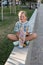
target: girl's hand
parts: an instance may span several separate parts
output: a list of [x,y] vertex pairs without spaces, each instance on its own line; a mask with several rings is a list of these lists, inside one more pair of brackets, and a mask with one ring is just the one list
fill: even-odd
[[26,32],[26,36],[29,35],[31,34],[28,32]]

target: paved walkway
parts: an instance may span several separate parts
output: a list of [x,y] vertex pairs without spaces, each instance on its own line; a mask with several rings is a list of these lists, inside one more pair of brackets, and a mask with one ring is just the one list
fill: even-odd
[[[30,65],[43,65],[43,5],[41,4],[38,10],[37,21],[36,19],[35,27],[35,31],[38,35],[37,39],[34,41],[32,49],[31,58]],[[28,65],[28,64],[29,63],[25,64]],[[28,63],[28,60],[27,61]]]

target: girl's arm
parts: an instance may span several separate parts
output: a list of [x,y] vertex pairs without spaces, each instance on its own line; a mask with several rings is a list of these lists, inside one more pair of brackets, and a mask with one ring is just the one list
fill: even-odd
[[28,32],[26,32],[26,36],[30,35],[30,33]]
[[16,35],[19,40],[19,32],[16,32]]

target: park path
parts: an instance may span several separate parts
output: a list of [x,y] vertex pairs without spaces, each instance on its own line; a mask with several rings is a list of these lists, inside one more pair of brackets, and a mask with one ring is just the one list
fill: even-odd
[[[37,19],[35,24],[35,28],[34,32],[36,32],[38,36],[36,40],[34,40],[33,46],[32,50],[31,57],[30,65],[43,65],[43,4],[41,4],[38,10],[38,12]],[[29,64],[27,62],[27,65]],[[28,59],[27,61],[28,62]]]

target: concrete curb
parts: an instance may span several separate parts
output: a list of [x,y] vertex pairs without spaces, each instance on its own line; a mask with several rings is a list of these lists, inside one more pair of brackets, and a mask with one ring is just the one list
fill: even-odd
[[[31,55],[33,42],[32,40],[29,46],[27,55],[25,63],[25,65],[30,65]],[[31,18],[30,17],[30,21],[31,23],[29,24],[34,24],[30,27],[32,27],[32,33],[34,30],[34,26],[36,21],[38,10],[36,9],[33,14]],[[33,21],[33,22],[32,23],[32,21]]]

